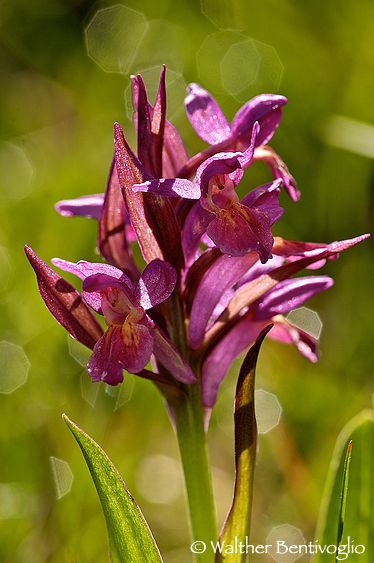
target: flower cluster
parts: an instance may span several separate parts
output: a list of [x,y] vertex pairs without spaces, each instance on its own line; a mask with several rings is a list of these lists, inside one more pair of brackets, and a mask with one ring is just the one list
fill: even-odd
[[[114,126],[114,154],[105,193],[61,201],[55,207],[61,215],[93,218],[98,221],[98,249],[104,261],[73,263],[58,258],[51,260],[58,269],[74,274],[83,281],[81,294],[26,247],[26,254],[36,273],[41,296],[53,316],[72,336],[93,350],[86,369],[92,380],[115,385],[123,380],[123,370],[153,380],[165,394],[170,390],[200,381],[202,402],[207,409],[214,405],[220,383],[234,358],[254,342],[265,326],[273,324],[269,337],[295,346],[311,362],[318,360],[317,343],[313,337],[290,323],[285,315],[314,295],[331,287],[334,280],[324,275],[293,276],[305,269],[314,270],[366,237],[327,244],[290,241],[273,235],[272,228],[284,211],[278,203],[282,188],[296,202],[300,195],[294,179],[280,157],[268,145],[278,126],[286,100],[283,96],[266,94],[255,97],[241,107],[230,124],[212,96],[197,84],[190,84],[185,102],[187,117],[198,136],[209,146],[189,159],[177,130],[166,119],[165,68],[162,68],[156,101],[151,105],[141,76],[132,77],[134,120],[137,136],[136,155],[130,148],[119,125]],[[254,161],[263,161],[272,173],[269,182],[250,191],[240,200],[236,188]],[[140,248],[145,265],[143,269],[134,250]],[[105,331],[93,312],[105,318]]]

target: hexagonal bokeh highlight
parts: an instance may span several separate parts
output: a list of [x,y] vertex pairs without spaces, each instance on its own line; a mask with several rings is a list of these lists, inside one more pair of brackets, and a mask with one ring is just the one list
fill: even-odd
[[74,477],[71,468],[67,462],[59,458],[51,456],[49,459],[54,480],[56,495],[57,499],[61,498],[70,492],[72,485]]
[[182,493],[182,484],[180,470],[178,462],[174,458],[164,455],[152,455],[143,459],[136,473],[136,484],[139,491],[147,501],[157,504],[168,504],[177,498]]
[[114,401],[114,405],[113,410],[115,411],[122,407],[126,403],[131,400],[133,393],[135,385],[136,380],[136,376],[130,376],[124,371],[124,381],[120,385],[114,386],[109,385],[105,385],[105,390],[106,394],[110,396]]
[[245,20],[243,12],[243,7],[242,0],[221,0],[218,2],[215,0],[200,0],[201,10],[204,16],[210,20],[219,30],[241,30],[245,25]]
[[[304,554],[301,546],[305,545],[305,539],[303,534],[300,529],[289,524],[283,524],[272,528],[272,529],[267,536],[266,540],[266,544],[271,546],[268,553],[276,563],[291,563],[301,558]],[[294,548],[290,546],[295,546]]]
[[99,382],[93,382],[88,375],[86,371],[84,371],[81,376],[80,382],[81,394],[82,398],[92,407],[94,407],[97,401],[101,385]]
[[287,319],[293,324],[304,331],[318,339],[319,339],[322,330],[323,324],[317,312],[306,307],[301,307],[292,311],[287,315]]
[[196,58],[199,76],[203,85],[215,91],[228,93],[239,101],[243,103],[255,95],[266,92],[275,92],[279,90],[281,83],[284,68],[275,48],[270,45],[261,42],[235,31],[228,30],[215,33],[206,38],[197,52]]
[[89,56],[104,72],[125,73],[129,72],[131,65],[135,58],[137,51],[148,28],[148,26],[145,16],[141,13],[120,4],[118,4],[98,10],[90,21],[85,30],[86,48]]
[[[184,113],[184,98],[186,94],[186,83],[182,75],[178,72],[168,69],[167,68],[166,75],[167,107],[167,118],[170,120],[174,118],[180,113]],[[142,76],[146,86],[149,100],[152,105],[156,96],[158,87],[161,67],[159,65],[147,68],[138,71]],[[132,119],[133,112],[131,83],[124,92],[126,113],[129,119]]]
[[250,86],[256,82],[259,73],[261,62],[261,56],[257,48],[254,40],[252,39],[246,41],[234,44],[227,50],[220,63],[220,71],[222,84],[225,90],[233,96],[237,97]]
[[282,407],[276,395],[262,389],[260,389],[255,391],[255,403],[257,426],[259,434],[265,434],[267,433],[278,425],[280,421],[282,412]]
[[5,142],[0,142],[0,202],[15,201],[23,199],[31,192],[34,174],[34,167],[28,155],[24,149],[14,144]]
[[1,367],[0,382],[0,393],[9,394],[13,392],[21,386],[26,383],[30,367],[30,362],[22,347],[13,343],[4,340],[0,342],[0,363]]

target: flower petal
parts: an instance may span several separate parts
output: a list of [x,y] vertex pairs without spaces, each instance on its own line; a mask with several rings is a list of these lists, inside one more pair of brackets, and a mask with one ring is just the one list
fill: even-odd
[[308,360],[313,363],[317,362],[319,358],[318,349],[318,340],[311,335],[295,326],[285,319],[281,321],[274,319],[274,326],[268,335],[271,339],[288,344],[294,344],[300,353]]
[[266,214],[270,221],[271,225],[275,223],[283,214],[283,208],[280,207],[279,200],[280,187],[283,182],[280,180],[276,180],[272,182],[264,184],[252,190],[241,200],[241,204],[249,207],[253,207]]
[[104,198],[104,194],[94,194],[92,195],[82,196],[78,198],[63,200],[56,203],[55,208],[58,213],[63,216],[68,217],[76,216],[96,219],[99,220],[102,210]]
[[198,184],[189,180],[174,178],[172,179],[158,179],[145,182],[140,184],[136,184],[131,188],[136,192],[144,192],[166,197],[177,197],[177,196],[188,199],[199,199],[201,195],[200,188]]
[[271,224],[269,219],[266,214],[254,209],[248,208],[239,204],[235,204],[228,209],[222,209],[207,227],[207,233],[221,251],[232,256],[242,256],[250,251],[254,251],[258,253],[262,263],[266,262],[271,256],[271,251],[273,243],[273,239],[270,228]]
[[70,284],[51,269],[34,253],[30,247],[25,246],[25,252],[28,259],[36,274],[39,290],[42,298],[46,306],[57,321],[77,340],[86,346],[92,349],[98,339],[102,336],[103,332],[99,324],[86,305],[79,294]]
[[177,278],[177,274],[174,268],[169,264],[157,259],[151,262],[147,265],[140,278],[136,289],[135,294],[140,305],[145,310],[149,309],[164,301],[170,296],[176,286]]
[[292,201],[297,202],[300,198],[300,192],[297,188],[297,185],[295,180],[289,171],[285,163],[274,150],[267,146],[257,147],[254,153],[254,160],[259,160],[264,162],[269,167],[274,179],[281,179],[287,194],[288,194]]
[[278,285],[263,296],[255,307],[254,318],[257,320],[264,320],[269,319],[273,316],[279,314],[286,314],[293,309],[299,307],[306,301],[319,292],[329,289],[334,283],[333,279],[327,276],[310,276],[308,277],[297,278],[281,281]]
[[133,260],[130,245],[131,240],[127,240],[127,231],[126,227],[127,219],[127,215],[121,190],[114,158],[113,157],[110,169],[101,216],[99,221],[98,246],[103,257],[109,262],[130,273],[135,278],[137,274],[136,267]]
[[170,373],[175,379],[183,383],[190,384],[196,382],[196,378],[191,368],[185,360],[166,336],[157,326],[153,331],[154,339],[154,353],[157,359]]
[[224,255],[217,258],[204,274],[194,297],[190,315],[189,332],[190,346],[194,349],[199,347],[204,338],[204,334],[210,318],[216,306],[219,302],[223,294],[237,282],[258,259],[257,253],[249,253],[241,257],[232,257]]
[[203,361],[201,381],[202,391],[202,401],[204,406],[209,407],[213,407],[216,401],[219,386],[227,373],[231,364],[235,358],[245,350],[257,337],[266,324],[262,322],[254,322],[250,315],[246,315],[233,326],[218,342],[208,353]]
[[256,140],[256,147],[266,143],[270,140],[279,124],[282,113],[281,107],[287,103],[287,99],[283,96],[270,94],[263,94],[253,98],[241,107],[234,117],[231,125],[232,135],[242,143],[247,144],[249,139],[252,128],[255,122],[259,122],[260,130]]
[[[120,270],[114,266],[102,263],[92,263],[85,261],[81,261],[74,263],[57,258],[53,258],[52,263],[59,268],[76,276],[83,281],[88,277],[98,274],[102,274],[109,278],[113,278],[113,280],[121,280],[121,284],[127,286],[130,292],[134,291],[130,278]],[[85,288],[83,292],[83,297],[86,303],[96,311],[101,314],[101,296],[99,292],[90,292]]]
[[214,215],[206,210],[197,202],[188,213],[183,226],[182,233],[182,246],[185,258],[186,267],[189,267],[196,259],[200,241],[210,222],[214,219]]
[[216,144],[230,137],[231,133],[231,128],[222,111],[215,100],[209,93],[196,83],[190,83],[187,88],[188,93],[185,100],[185,104],[187,116],[195,132],[199,135],[201,139],[210,144]]

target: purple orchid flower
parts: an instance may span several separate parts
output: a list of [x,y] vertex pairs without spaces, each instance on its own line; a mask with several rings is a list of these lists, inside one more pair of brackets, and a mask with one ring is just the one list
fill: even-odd
[[133,186],[133,191],[151,193],[171,197],[180,197],[188,199],[199,199],[199,203],[194,206],[187,217],[182,236],[182,241],[187,261],[191,262],[194,257],[201,238],[205,232],[221,251],[232,256],[241,256],[250,251],[257,251],[262,262],[266,262],[271,255],[273,240],[270,228],[283,212],[278,203],[280,180],[261,186],[252,191],[240,202],[235,190],[243,176],[244,170],[251,161],[257,136],[260,130],[257,122],[253,128],[251,144],[244,153],[220,153],[206,160],[198,169],[194,181],[179,178],[147,181]]

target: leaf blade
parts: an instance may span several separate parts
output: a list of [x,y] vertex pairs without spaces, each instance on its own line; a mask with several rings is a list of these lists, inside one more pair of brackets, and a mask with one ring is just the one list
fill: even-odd
[[107,455],[95,441],[64,414],[63,419],[76,440],[82,452],[88,466],[100,499],[107,525],[112,560],[121,563],[143,561],[154,563],[161,563],[162,559],[152,534],[140,509],[129,492],[121,476]]

